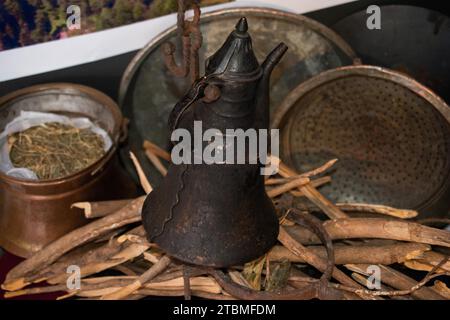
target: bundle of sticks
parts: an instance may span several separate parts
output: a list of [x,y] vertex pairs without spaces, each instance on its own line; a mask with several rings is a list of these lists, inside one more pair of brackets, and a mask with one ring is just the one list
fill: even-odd
[[[279,243],[264,256],[242,266],[236,266],[223,270],[186,265],[166,255],[157,245],[148,242],[141,224],[141,209],[145,196],[134,199],[76,203],[72,206],[81,209],[92,222],[65,235],[18,265],[9,272],[2,286],[6,298],[52,292],[66,292],[58,298],[99,299],[140,299],[154,296],[216,299],[220,300],[243,299],[443,299],[450,299],[450,291],[446,284],[450,271],[449,253],[450,232],[444,229],[434,228],[426,224],[436,221],[408,221],[417,216],[417,211],[396,209],[387,206],[356,203],[333,204],[317,190],[322,185],[330,182],[332,177],[325,175],[337,160],[332,160],[315,170],[300,174],[280,162],[278,175],[266,178],[267,193],[273,200],[280,216]],[[149,160],[164,176],[167,172],[164,162],[170,161],[169,154],[147,140],[144,147]],[[131,154],[143,189],[148,194],[153,190],[136,158]],[[72,266],[79,268],[78,286],[68,269]],[[297,199],[306,199],[310,205],[296,205]]]

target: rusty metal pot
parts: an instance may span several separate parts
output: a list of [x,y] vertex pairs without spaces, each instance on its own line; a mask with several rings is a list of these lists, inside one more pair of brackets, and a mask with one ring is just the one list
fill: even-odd
[[[201,15],[200,28],[203,38],[203,43],[199,52],[200,62],[200,74],[204,73],[204,60],[216,52],[238,19],[245,16],[252,27],[253,46],[257,60],[262,62],[265,56],[280,42],[284,42],[290,49],[272,76],[271,83],[271,109],[278,105],[290,91],[303,81],[325,70],[353,64],[357,57],[349,45],[330,29],[316,21],[300,15],[274,9],[253,7],[223,9]],[[166,127],[168,117],[173,106],[190,88],[190,80],[173,76],[165,66],[161,48],[163,43],[170,41],[180,46],[177,40],[177,26],[173,26],[155,38],[138,52],[128,66],[122,78],[119,93],[119,104],[125,116],[130,119],[130,147],[141,161],[144,171],[155,185],[162,177],[146,159],[142,146],[143,139],[148,139],[162,147],[167,147],[168,131]],[[129,159],[128,152],[124,149],[120,156],[132,175],[135,170]]]
[[[237,265],[256,259],[265,253],[276,243],[279,225],[274,206],[264,190],[264,177],[260,172],[262,163],[238,163],[234,147],[226,143],[223,147],[225,160],[231,155],[233,162],[203,163],[172,163],[161,185],[148,195],[142,208],[142,220],[149,241],[155,243],[170,255],[188,263],[218,267]],[[169,131],[181,128],[194,135],[194,122],[201,121],[204,130],[213,129],[222,131],[237,129],[245,130],[263,128],[267,129],[269,125],[269,89],[270,77],[274,69],[287,50],[287,46],[281,42],[260,65],[254,54],[249,28],[246,18],[241,18],[234,29],[226,39],[222,47],[208,59],[205,75],[197,81],[186,95],[173,109],[169,123]],[[257,158],[247,145],[242,151],[244,159]],[[188,152],[194,158],[195,148],[189,147]],[[208,94],[208,90],[213,90],[215,95]]]
[[52,241],[87,222],[80,209],[70,209],[71,204],[78,201],[105,200],[134,195],[133,185],[119,168],[118,158],[116,154],[117,147],[121,134],[122,116],[120,110],[112,99],[100,92],[91,88],[79,85],[64,83],[54,83],[34,86],[19,90],[0,98],[0,131],[3,131],[6,124],[19,114],[21,110],[59,113],[67,115],[86,116],[107,131],[113,141],[113,145],[105,155],[93,164],[81,171],[69,176],[57,179],[36,181],[18,179],[0,172],[0,245],[12,253],[26,258]]
[[300,85],[290,93],[274,113],[271,127],[280,128],[281,158],[287,163],[302,172],[316,167],[333,158],[339,158],[332,176],[332,182],[322,187],[321,191],[334,202],[358,202],[388,205],[400,208],[419,210],[421,217],[448,214],[450,194],[450,108],[445,102],[430,90],[406,75],[380,67],[368,66],[348,66],[324,72]]

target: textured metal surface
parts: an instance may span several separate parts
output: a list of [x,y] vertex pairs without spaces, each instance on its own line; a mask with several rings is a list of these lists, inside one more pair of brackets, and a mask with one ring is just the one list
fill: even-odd
[[134,185],[120,168],[116,151],[121,132],[122,117],[119,108],[110,98],[98,91],[91,88],[79,85],[64,83],[54,83],[34,86],[19,90],[0,98],[0,131],[2,131],[7,123],[19,114],[21,110],[31,111],[52,112],[68,115],[83,116],[88,117],[108,132],[114,143],[108,152],[100,159],[88,167],[81,171],[63,178],[41,181],[23,180],[8,176],[0,172],[0,245],[10,252],[20,256],[26,257],[37,251],[41,250],[44,246],[70,231],[88,222],[80,209],[70,209],[72,203],[80,201],[95,201],[130,197],[136,193]]
[[[269,250],[276,243],[279,225],[273,204],[265,192],[264,177],[260,172],[262,164],[257,162],[251,163],[248,159],[258,157],[247,142],[243,149],[236,148],[229,141],[222,146],[224,160],[232,157],[233,162],[208,164],[203,161],[192,163],[171,164],[161,184],[147,196],[142,211],[142,220],[149,242],[154,242],[168,254],[188,263],[208,266],[223,267],[242,264],[258,258]],[[288,48],[282,43],[270,52],[265,61],[260,65],[255,59],[246,19],[241,18],[235,28],[218,51],[209,58],[205,75],[191,87],[188,94],[174,106],[170,119],[178,119],[170,122],[169,131],[180,127],[188,131],[192,138],[195,133],[194,122],[201,121],[203,130],[216,129],[225,134],[227,129],[269,129],[269,83],[272,72]],[[204,90],[210,85],[216,85],[221,95],[215,100],[203,100]],[[197,154],[195,143],[191,138],[188,145],[184,142],[185,151],[192,160]],[[246,160],[244,164],[236,162],[240,156],[244,156]],[[209,141],[204,141],[200,153],[209,145]]]
[[[290,49],[273,75],[271,82],[271,104],[272,108],[281,102],[288,92],[301,82],[322,71],[345,65],[351,65],[356,57],[351,48],[335,33],[319,23],[302,16],[271,9],[255,8],[236,8],[216,11],[202,15],[200,22],[200,28],[203,35],[203,45],[200,51],[200,74],[204,73],[204,60],[218,49],[239,18],[245,15],[248,19],[256,57],[260,62],[280,41],[284,42]],[[176,42],[177,31],[175,26],[155,39],[139,52],[128,67],[122,79],[119,95],[119,103],[125,116],[130,118],[130,144],[144,165],[144,169],[154,183],[161,178],[148,164],[142,151],[142,139],[149,139],[163,147],[167,146],[167,132],[166,124],[171,108],[187,91],[190,85],[190,79],[175,78],[165,67],[161,50],[162,44],[167,41],[171,41],[182,47]],[[125,149],[123,156],[124,163],[128,161],[128,154]],[[130,165],[130,173],[135,171]]]
[[357,202],[385,204],[401,208],[421,209],[425,213],[445,214],[450,206],[445,203],[447,199],[450,158],[450,144],[449,107],[433,93],[408,77],[381,68],[365,66],[354,66],[341,68],[324,73],[302,84],[291,93],[276,112],[272,125],[281,128],[281,148],[282,158],[301,172],[310,170],[334,158],[339,158],[332,176],[332,182],[320,190],[334,202]]
[[337,32],[350,44],[365,63],[391,68],[408,74],[433,90],[450,104],[450,18],[439,12],[424,8],[405,5],[389,5],[381,7],[381,30],[369,30],[366,26],[368,15],[365,10],[353,14],[341,20],[332,27]]

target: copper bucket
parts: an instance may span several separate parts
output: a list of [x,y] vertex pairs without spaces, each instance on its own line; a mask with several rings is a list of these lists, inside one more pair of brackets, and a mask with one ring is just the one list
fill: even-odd
[[19,90],[0,98],[0,131],[4,130],[5,125],[18,115],[22,110],[48,112],[87,117],[107,131],[113,141],[113,145],[103,157],[88,167],[72,175],[59,179],[35,181],[18,179],[0,172],[0,246],[12,253],[26,258],[52,241],[87,222],[80,209],[70,209],[72,203],[80,201],[99,200],[104,200],[130,196],[133,190],[126,176],[119,168],[116,152],[121,135],[121,127],[123,120],[120,110],[114,101],[102,93],[91,88],[79,85],[64,83],[54,83],[34,86]]

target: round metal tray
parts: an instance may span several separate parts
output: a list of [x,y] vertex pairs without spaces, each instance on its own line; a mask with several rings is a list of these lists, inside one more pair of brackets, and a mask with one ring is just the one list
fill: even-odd
[[381,30],[369,30],[366,26],[368,15],[365,10],[351,14],[338,22],[333,27],[352,47],[366,64],[377,65],[400,71],[408,74],[433,90],[450,104],[450,65],[449,61],[450,51],[450,18],[442,13],[425,8],[406,5],[386,5],[381,7]]
[[[219,48],[233,29],[238,19],[243,16],[247,17],[249,24],[249,31],[252,37],[255,53],[260,62],[278,43],[283,41],[289,46],[289,50],[273,73],[271,85],[271,104],[272,110],[294,88],[300,83],[322,71],[353,63],[357,59],[352,49],[334,32],[317,22],[306,17],[272,9],[258,8],[236,8],[216,11],[202,15],[200,24],[203,37],[203,45],[200,51],[200,74],[203,74],[203,61]],[[167,41],[173,41],[178,47],[176,25],[155,38],[135,56],[124,73],[119,90],[119,103],[125,116],[131,120],[129,131],[129,144],[144,166],[144,170],[155,183],[160,177],[146,160],[142,148],[142,140],[147,139],[165,148],[168,140],[167,122],[168,116],[175,103],[182,97],[189,87],[188,80],[174,77],[168,71],[164,64],[160,45]],[[134,173],[134,169],[129,161],[128,150],[122,150],[123,159],[130,172]]]
[[379,67],[367,66],[348,66],[325,72],[305,82],[292,91],[275,112],[271,127],[280,128],[281,158],[302,173],[335,158],[339,160],[334,168],[331,182],[321,188],[321,192],[335,202],[352,202],[382,204],[400,208],[421,210],[422,215],[442,215],[448,212],[450,160],[450,110],[443,100],[419,83],[403,74]]

